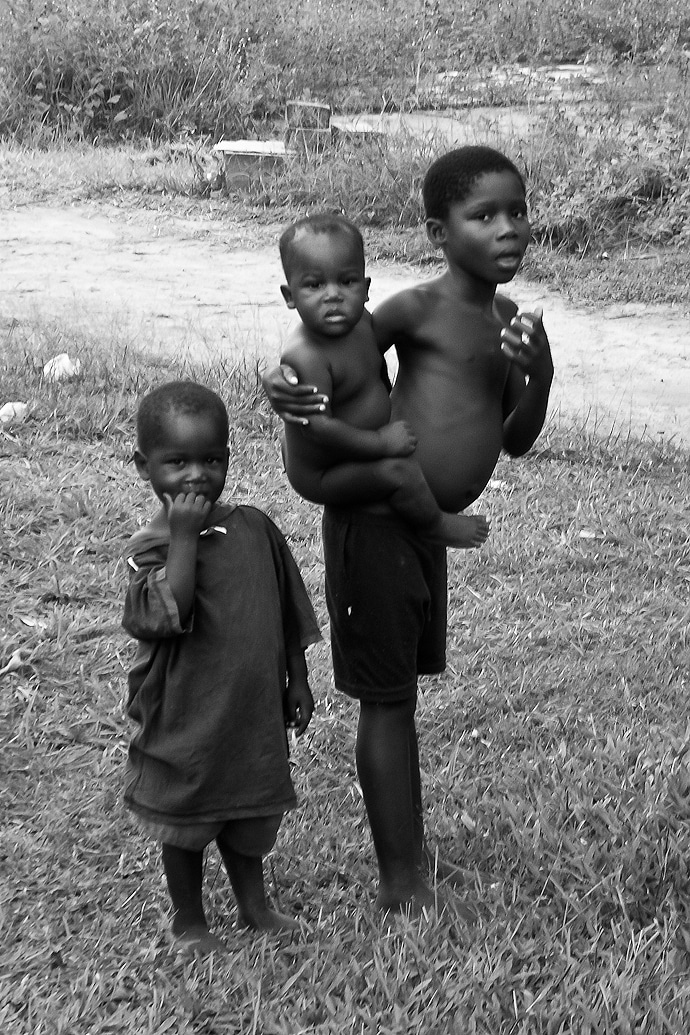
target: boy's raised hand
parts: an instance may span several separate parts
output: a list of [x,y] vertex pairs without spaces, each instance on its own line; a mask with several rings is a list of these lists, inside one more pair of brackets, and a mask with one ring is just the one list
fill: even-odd
[[510,360],[520,367],[523,372],[531,377],[538,377],[542,375],[549,378],[553,377],[553,366],[548,339],[542,323],[543,311],[542,307],[537,307],[534,312],[518,312],[511,321],[509,326],[501,330],[501,349]]
[[309,424],[309,417],[323,412],[329,397],[319,393],[314,385],[300,384],[296,372],[290,367],[284,364],[273,368],[262,376],[262,385],[272,408],[287,423]]
[[212,503],[202,495],[194,493],[179,493],[174,499],[167,493],[162,497],[170,529],[171,536],[196,536],[205,528],[206,522],[212,510]]

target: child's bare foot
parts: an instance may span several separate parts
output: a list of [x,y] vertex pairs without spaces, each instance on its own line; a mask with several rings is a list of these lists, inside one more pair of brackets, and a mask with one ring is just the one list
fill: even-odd
[[464,549],[479,547],[485,542],[489,534],[490,527],[486,517],[479,515],[453,514],[442,512],[437,522],[429,529],[424,529],[424,537],[445,546]]
[[214,952],[223,953],[227,951],[223,942],[204,925],[195,925],[178,931],[173,924],[172,933],[173,946],[181,952],[198,954],[206,956]]
[[420,878],[406,887],[387,885],[382,881],[375,901],[375,908],[382,912],[391,912],[396,913],[409,912],[416,916],[423,909],[432,909],[438,904],[438,895]]
[[267,906],[263,909],[256,910],[251,913],[244,911],[239,911],[239,921],[241,925],[256,931],[277,932],[285,932],[296,931],[300,929],[300,922]]

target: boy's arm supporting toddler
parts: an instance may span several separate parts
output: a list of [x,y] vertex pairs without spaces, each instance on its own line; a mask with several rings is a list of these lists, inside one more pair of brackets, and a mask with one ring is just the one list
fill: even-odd
[[358,427],[333,415],[332,409],[335,395],[333,382],[328,363],[313,351],[298,347],[285,353],[281,359],[282,364],[288,364],[298,378],[300,382],[315,386],[320,398],[319,411],[302,422],[302,433],[328,455],[331,462],[373,460],[399,456],[408,456],[415,450],[416,438],[408,424],[403,422],[387,423],[376,430]]
[[407,423],[403,421],[397,421],[377,429],[359,429],[324,412],[311,417],[303,427],[300,432],[313,441],[328,454],[332,462],[351,460],[356,461],[374,460],[412,455],[416,446],[416,437]]

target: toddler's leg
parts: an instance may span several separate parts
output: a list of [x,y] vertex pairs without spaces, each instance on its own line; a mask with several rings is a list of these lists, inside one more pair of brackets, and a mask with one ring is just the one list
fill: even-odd
[[420,875],[421,831],[415,789],[419,784],[419,773],[412,773],[412,765],[418,766],[418,755],[410,751],[414,729],[415,701],[390,704],[361,704],[356,753],[357,767],[378,861],[380,881],[376,905],[381,910],[394,910],[409,906],[430,906],[434,904],[434,894]]
[[229,821],[218,836],[216,840],[237,900],[240,923],[255,930],[280,931],[299,929],[299,922],[271,908],[266,901],[263,872],[263,856],[273,847],[282,815],[268,817]]
[[170,896],[174,910],[172,929],[173,936],[180,946],[204,953],[224,950],[223,942],[210,932],[202,904],[203,858],[203,851],[188,850],[167,844],[162,844],[163,865]]
[[488,521],[482,516],[452,514],[441,511],[417,462],[411,457],[398,457],[377,461],[336,465],[323,473],[321,480],[322,502],[336,506],[385,501],[408,523],[427,539],[449,547],[462,548],[479,547],[486,539],[489,532]]

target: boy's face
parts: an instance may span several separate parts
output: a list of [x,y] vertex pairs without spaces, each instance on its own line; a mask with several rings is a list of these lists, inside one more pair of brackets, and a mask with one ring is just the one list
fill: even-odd
[[163,432],[160,441],[151,447],[145,456],[137,450],[134,457],[138,472],[143,479],[150,482],[157,497],[162,500],[166,494],[174,500],[180,494],[194,493],[205,497],[210,503],[215,503],[223,489],[228,468],[229,452],[223,431],[214,415],[179,413],[169,413],[164,417]]
[[442,248],[449,264],[458,268],[475,278],[494,284],[505,283],[511,280],[517,272],[529,242],[530,231],[524,190],[518,178],[511,171],[483,173],[473,184],[468,194],[463,200],[452,203],[445,219],[427,219],[427,235],[434,246]]
[[317,334],[327,338],[342,337],[351,331],[361,319],[368,296],[370,280],[364,273],[361,251],[348,233],[314,233],[304,229],[293,239],[289,283],[280,288],[289,309],[296,309],[305,327]]

